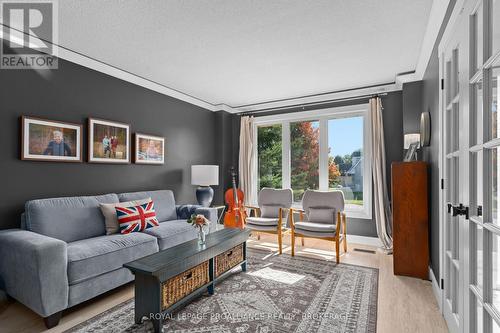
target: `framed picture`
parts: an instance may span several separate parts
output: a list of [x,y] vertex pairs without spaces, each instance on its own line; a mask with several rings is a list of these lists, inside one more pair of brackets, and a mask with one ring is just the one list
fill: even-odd
[[410,144],[408,149],[406,152],[404,159],[404,161],[411,161],[415,159],[416,161],[416,152],[419,146],[419,142],[414,142]]
[[135,133],[135,163],[140,164],[164,164],[164,150],[165,152],[164,143],[165,139],[161,137],[138,133]]
[[95,163],[130,163],[130,125],[123,123],[93,118],[89,118],[88,123],[88,138],[89,142],[88,153],[88,161]]
[[27,160],[51,161],[66,162],[82,162],[82,125],[38,118],[23,116],[21,118],[22,140],[21,147],[21,160]]

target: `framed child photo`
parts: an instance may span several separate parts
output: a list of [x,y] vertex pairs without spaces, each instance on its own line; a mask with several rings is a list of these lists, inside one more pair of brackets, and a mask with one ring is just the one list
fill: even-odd
[[162,137],[156,136],[138,133],[135,133],[135,160],[134,158],[136,164],[150,164],[159,165],[164,164],[164,157],[165,147],[164,149],[165,139]]
[[43,119],[26,116],[21,116],[21,160],[27,160],[50,161],[59,162],[82,162],[82,125],[78,124]]
[[126,164],[130,163],[130,125],[128,124],[118,122],[99,119],[89,118],[88,123],[88,138],[89,142],[88,153],[88,161],[92,163],[105,163]]

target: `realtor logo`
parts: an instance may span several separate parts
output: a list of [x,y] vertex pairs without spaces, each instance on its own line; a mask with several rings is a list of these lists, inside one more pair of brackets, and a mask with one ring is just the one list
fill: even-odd
[[0,13],[2,32],[0,55],[0,69],[57,69],[58,63],[55,44],[57,44],[57,3],[53,1],[46,1],[0,0],[1,8]]

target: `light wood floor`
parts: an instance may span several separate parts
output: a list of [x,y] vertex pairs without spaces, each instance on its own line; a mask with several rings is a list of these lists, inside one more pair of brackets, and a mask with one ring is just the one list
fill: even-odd
[[[341,254],[341,262],[352,264],[379,268],[378,312],[377,323],[377,332],[381,333],[390,332],[448,332],[446,324],[439,310],[429,281],[393,275],[393,260],[391,256],[378,251],[374,254],[355,251],[354,248],[372,250],[376,248],[365,245],[349,244],[348,254]],[[58,326],[50,330],[46,330],[42,319],[30,310],[17,302],[8,302],[0,303],[0,332],[6,333],[37,332],[61,332],[104,311],[133,297],[134,291],[130,284],[66,311]],[[296,247],[296,255],[309,256],[326,260],[335,260],[334,246],[332,242],[312,239],[306,239],[304,248],[298,240]],[[249,242],[249,246],[277,250],[276,236],[263,234],[259,242],[254,236]],[[290,251],[288,237],[285,237],[284,255],[289,255]]]

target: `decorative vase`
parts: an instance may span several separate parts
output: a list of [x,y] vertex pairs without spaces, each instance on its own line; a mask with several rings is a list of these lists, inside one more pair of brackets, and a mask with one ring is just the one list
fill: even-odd
[[204,226],[199,226],[198,229],[198,244],[201,245],[205,245],[206,241],[206,236],[205,231],[203,227]]
[[196,197],[199,204],[205,207],[209,207],[211,205],[213,198],[214,194],[214,190],[209,186],[199,186],[196,191]]

